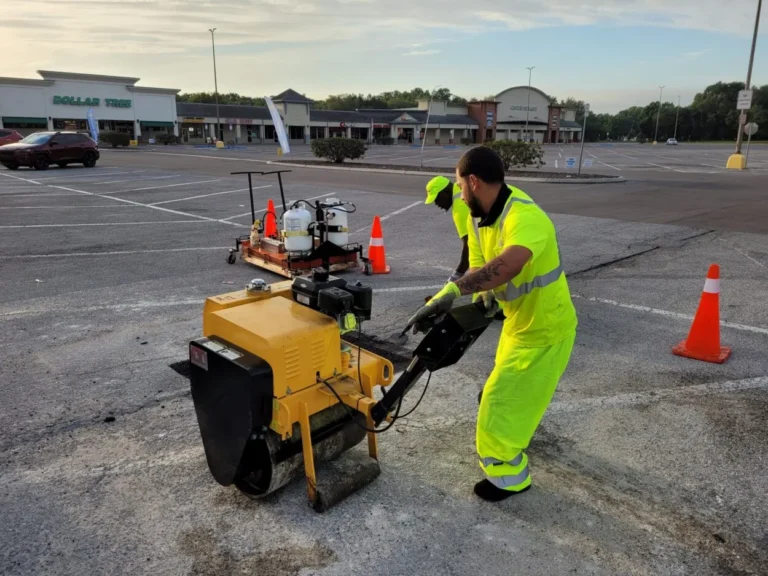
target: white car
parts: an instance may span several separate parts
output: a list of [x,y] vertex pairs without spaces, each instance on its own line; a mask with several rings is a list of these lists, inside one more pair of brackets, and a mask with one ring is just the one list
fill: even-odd
[[666,142],[667,145],[672,145],[674,146],[678,145],[678,141],[677,140],[673,138],[669,138]]

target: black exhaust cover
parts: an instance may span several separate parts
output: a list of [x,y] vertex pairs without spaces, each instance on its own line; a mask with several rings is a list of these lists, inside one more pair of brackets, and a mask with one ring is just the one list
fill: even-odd
[[221,339],[200,338],[190,342],[190,379],[192,396],[209,468],[216,481],[226,487],[234,482],[247,444],[252,435],[264,434],[269,426],[272,418],[273,382],[273,371],[266,361]]

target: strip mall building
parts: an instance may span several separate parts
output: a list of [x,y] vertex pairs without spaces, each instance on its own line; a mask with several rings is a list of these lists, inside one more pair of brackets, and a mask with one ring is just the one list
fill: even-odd
[[[100,129],[127,133],[133,138],[145,142],[159,133],[173,133],[183,142],[192,144],[203,143],[216,136],[216,124],[221,126],[220,136],[224,141],[240,144],[273,142],[277,137],[267,107],[220,105],[187,103],[176,101],[177,89],[137,86],[138,78],[46,71],[38,71],[41,79],[0,78],[0,128],[10,128],[26,134],[44,130],[86,130],[88,109],[92,109]],[[567,143],[580,141],[581,127],[575,121],[575,112],[555,105],[538,89],[520,86],[501,91],[494,100],[473,102],[461,107],[438,101],[421,101],[415,108],[397,109],[366,109],[347,111],[315,110],[313,101],[290,89],[272,98],[282,117],[290,140],[296,143],[308,143],[311,139],[342,136],[371,141],[381,138],[392,138],[397,143],[420,143],[424,138],[427,144],[457,144],[464,140],[478,143],[496,139],[521,140],[528,138],[541,143]]]

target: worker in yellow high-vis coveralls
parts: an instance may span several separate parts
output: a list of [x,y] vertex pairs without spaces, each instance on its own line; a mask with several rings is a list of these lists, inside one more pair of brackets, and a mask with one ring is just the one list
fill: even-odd
[[469,208],[462,198],[462,192],[458,185],[454,184],[445,176],[436,176],[429,181],[426,186],[426,197],[425,204],[433,204],[445,211],[450,211],[458,235],[462,243],[462,250],[459,263],[449,278],[449,282],[456,281],[464,275],[469,267],[468,230],[470,215]]
[[524,192],[504,183],[505,170],[499,156],[487,147],[477,147],[464,154],[457,165],[456,178],[472,216],[468,238],[470,269],[460,280],[449,283],[409,320],[415,331],[424,329],[430,318],[450,310],[455,299],[466,294],[479,294],[489,316],[500,306],[506,316],[497,350],[494,368],[484,387],[477,422],[476,443],[480,464],[486,478],[475,485],[474,493],[485,500],[498,501],[528,489],[531,484],[526,449],[550,402],[559,381],[568,364],[576,334],[577,320],[561,261],[554,225],[544,211]]

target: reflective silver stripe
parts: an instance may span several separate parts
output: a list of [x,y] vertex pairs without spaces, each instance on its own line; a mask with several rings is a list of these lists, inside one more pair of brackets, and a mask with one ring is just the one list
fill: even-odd
[[536,288],[543,288],[557,281],[563,273],[562,265],[558,265],[558,267],[546,274],[535,277],[529,282],[524,283],[517,287],[510,281],[507,285],[502,296],[497,292],[497,299],[507,302],[512,301],[522,296],[531,293]]
[[[480,241],[479,229],[478,224],[478,219],[474,218],[471,218],[476,237],[478,241],[479,243]],[[482,245],[480,248],[482,249]]]
[[527,465],[520,474],[501,476],[499,477],[487,476],[488,480],[498,488],[508,488],[517,486],[526,480],[529,476],[529,470]]
[[523,459],[523,453],[521,451],[513,460],[506,462],[502,461],[498,459],[491,457],[480,458],[481,463],[485,466],[508,464],[512,466],[517,466],[521,464]]
[[460,192],[458,192],[454,194],[452,198],[455,200],[461,197],[462,193]]

